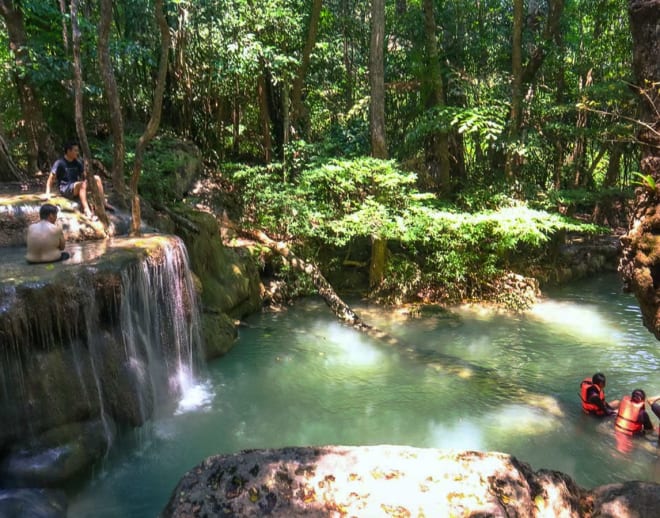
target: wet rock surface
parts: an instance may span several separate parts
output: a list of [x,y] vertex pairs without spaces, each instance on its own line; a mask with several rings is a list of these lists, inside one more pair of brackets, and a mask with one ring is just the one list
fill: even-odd
[[39,489],[2,489],[0,492],[0,516],[3,518],[66,518],[67,502],[64,494],[58,491]]
[[655,518],[660,507],[660,485],[637,482],[607,485],[590,490],[579,487],[568,475],[548,470],[533,471],[530,466],[509,455],[498,453],[462,452],[383,445],[358,447],[332,446],[250,450],[235,454],[210,457],[188,472],[175,488],[160,518],[180,518],[209,516],[272,517],[384,517],[441,516],[561,518],[622,517]]

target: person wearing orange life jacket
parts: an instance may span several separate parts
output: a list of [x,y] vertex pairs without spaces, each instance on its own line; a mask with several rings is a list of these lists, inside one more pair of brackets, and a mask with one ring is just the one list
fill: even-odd
[[581,382],[580,389],[580,395],[582,403],[582,408],[585,413],[596,416],[603,416],[614,415],[619,404],[619,400],[615,400],[608,403],[605,399],[605,391],[606,379],[604,374],[600,373],[596,373],[590,378],[586,378]]
[[642,389],[635,389],[630,396],[624,396],[621,401],[615,422],[615,430],[626,435],[635,436],[644,435],[646,431],[653,430],[653,425],[645,409],[646,394]]

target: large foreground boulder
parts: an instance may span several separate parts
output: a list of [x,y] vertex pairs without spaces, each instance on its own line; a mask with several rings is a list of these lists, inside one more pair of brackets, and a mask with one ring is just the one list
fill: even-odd
[[533,471],[530,466],[507,454],[466,451],[461,452],[384,445],[357,447],[333,446],[251,450],[235,454],[210,457],[187,473],[175,488],[160,518],[175,518],[208,516],[273,517],[333,517],[338,516],[375,517],[442,517],[459,516],[482,517],[560,517],[633,516],[637,518],[656,517],[660,504],[660,485],[645,483],[614,484],[589,491],[578,486],[568,475],[548,470]]

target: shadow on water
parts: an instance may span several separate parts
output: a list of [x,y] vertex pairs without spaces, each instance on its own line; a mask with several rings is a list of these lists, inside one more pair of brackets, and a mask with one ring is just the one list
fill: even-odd
[[[657,375],[660,354],[657,341],[642,328],[634,299],[621,293],[617,278],[613,275],[578,283],[551,293],[535,314],[507,316],[465,310],[450,314],[401,315],[395,311],[355,306],[356,311],[371,323],[405,343],[405,347],[385,347],[376,340],[338,323],[319,299],[302,301],[286,312],[253,315],[240,330],[237,345],[223,358],[210,364],[207,383],[200,390],[202,404],[150,422],[136,435],[120,438],[120,447],[110,455],[103,467],[72,500],[69,518],[93,515],[100,518],[157,516],[183,473],[209,455],[255,448],[333,444],[355,445],[390,444],[511,453],[534,468],[563,471],[584,487],[629,480],[659,481],[658,454],[653,440],[633,441],[631,452],[617,445],[612,420],[598,421],[582,414],[578,396],[579,381],[599,370],[608,375],[607,396],[616,400],[639,385],[649,394],[660,393]],[[545,406],[559,408],[558,415]]]

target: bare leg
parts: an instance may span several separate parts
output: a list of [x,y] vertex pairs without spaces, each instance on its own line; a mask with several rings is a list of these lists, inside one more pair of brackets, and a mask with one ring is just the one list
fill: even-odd
[[74,186],[74,192],[73,190],[75,196],[79,197],[84,214],[88,217],[92,215],[91,211],[88,204],[87,197],[86,186],[86,181],[81,182],[77,182]]

